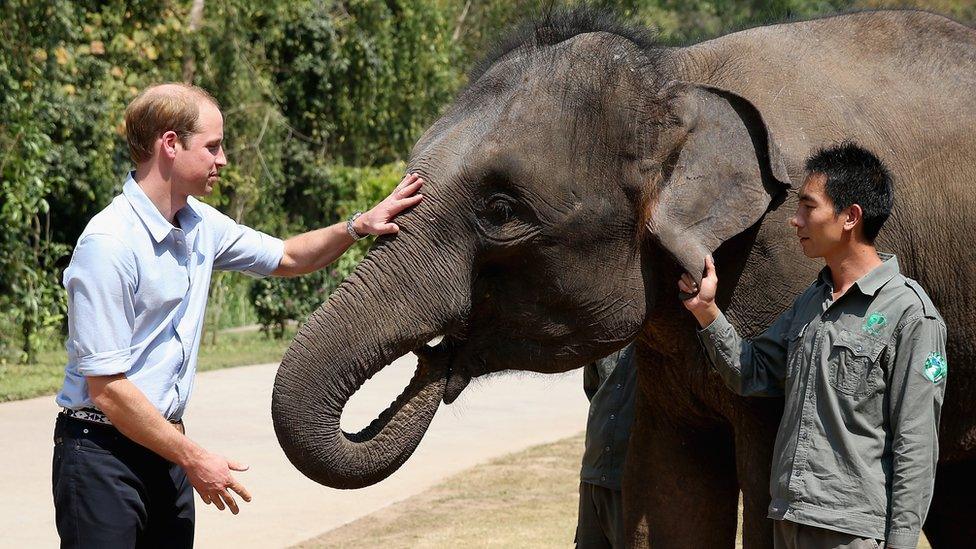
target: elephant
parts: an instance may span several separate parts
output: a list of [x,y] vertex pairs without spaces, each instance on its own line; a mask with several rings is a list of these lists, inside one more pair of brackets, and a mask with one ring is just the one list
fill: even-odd
[[[399,218],[400,234],[379,238],[363,261],[301,328],[283,357],[271,396],[273,421],[280,445],[293,464],[312,480],[335,488],[357,488],[380,481],[396,471],[419,443],[441,402],[451,404],[472,379],[507,371],[566,372],[637,341],[638,395],[624,481],[625,526],[632,545],[664,547],[733,547],[741,491],[744,541],[747,547],[771,547],[773,528],[767,514],[771,454],[783,399],[738,397],[722,384],[697,342],[697,324],[681,305],[675,282],[684,271],[700,279],[705,255],[713,253],[720,282],[718,304],[741,335],[760,334],[815,277],[822,264],[803,255],[788,221],[795,210],[805,157],[820,147],[851,138],[880,156],[895,176],[895,207],[877,246],[898,256],[904,273],[925,288],[947,323],[949,376],[940,429],[940,455],[935,492],[924,530],[933,548],[966,546],[976,535],[976,410],[967,406],[976,392],[976,310],[972,296],[976,281],[976,30],[939,15],[917,11],[871,11],[756,27],[684,47],[659,46],[648,33],[606,14],[584,9],[561,13],[517,30],[472,71],[466,88],[415,144],[407,169],[425,178],[425,200]],[[348,398],[372,375],[409,351],[419,355],[417,371],[403,393],[362,432],[344,433],[338,422]]]

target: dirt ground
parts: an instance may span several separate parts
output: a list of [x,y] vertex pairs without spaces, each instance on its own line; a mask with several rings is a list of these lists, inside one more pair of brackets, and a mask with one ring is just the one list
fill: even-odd
[[[572,547],[577,513],[579,466],[583,445],[581,434],[553,443],[534,447],[471,468],[420,494],[295,546],[300,549],[371,547],[396,548],[485,547]],[[919,549],[931,549],[924,536],[919,545]],[[742,548],[741,536],[735,547]]]
[[333,547],[337,548],[368,547],[400,548],[469,547],[567,547],[572,545],[578,496],[579,462],[583,444],[581,434],[555,443],[538,446],[473,467],[418,495],[296,546],[302,548]]

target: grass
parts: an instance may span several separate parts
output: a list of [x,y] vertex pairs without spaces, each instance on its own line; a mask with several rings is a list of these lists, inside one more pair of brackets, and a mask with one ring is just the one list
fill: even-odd
[[[295,546],[302,549],[375,547],[380,548],[499,547],[572,547],[576,523],[578,499],[579,465],[583,448],[583,438],[581,434],[555,443],[534,447],[490,461],[459,473],[427,491]],[[740,505],[739,533],[735,547],[742,548]],[[924,535],[918,549],[931,549]]]
[[[198,371],[204,371],[244,365],[274,362],[279,361],[295,332],[295,328],[288,328],[282,340],[269,339],[262,333],[257,331],[237,332],[227,332],[218,334],[216,344],[210,344],[210,335],[204,337],[205,343],[201,345],[198,362]],[[63,381],[66,356],[63,348],[42,351],[39,355],[37,364],[0,364],[0,402],[18,400],[56,393]]]

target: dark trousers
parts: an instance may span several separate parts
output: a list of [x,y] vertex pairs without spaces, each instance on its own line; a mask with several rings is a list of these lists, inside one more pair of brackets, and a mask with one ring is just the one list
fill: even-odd
[[622,504],[621,490],[615,490],[581,481],[578,521],[575,539],[576,547],[580,549],[602,549],[621,548],[625,546],[624,540]]
[[195,521],[193,489],[182,469],[125,437],[114,427],[59,415],[55,425],[52,479],[57,528],[61,541],[61,547],[81,548],[96,547],[126,548],[133,547],[192,548]]

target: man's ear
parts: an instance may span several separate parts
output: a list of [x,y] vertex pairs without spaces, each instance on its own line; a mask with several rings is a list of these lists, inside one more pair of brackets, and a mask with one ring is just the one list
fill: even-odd
[[752,226],[764,215],[774,198],[782,196],[791,185],[785,160],[758,110],[746,99],[725,91],[681,82],[672,82],[661,92],[670,125],[662,128],[655,147],[661,166],[661,180],[645,215],[650,234],[700,283],[705,256],[713,252],[724,241]]
[[862,231],[863,229],[863,210],[859,204],[852,204],[847,210],[847,218],[844,225],[845,230],[855,230],[858,223],[862,223]]
[[175,131],[169,130],[171,131],[164,132],[160,138],[160,154],[171,159],[175,157],[177,146],[181,145],[179,137]]

